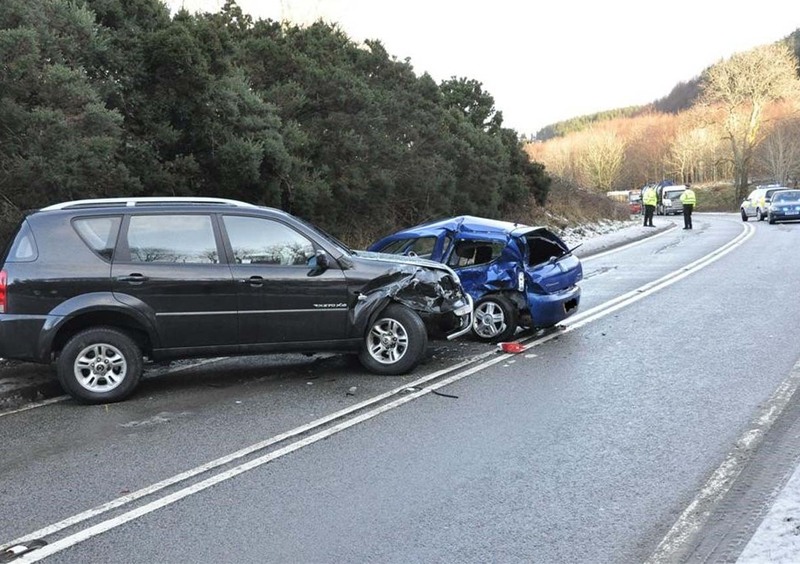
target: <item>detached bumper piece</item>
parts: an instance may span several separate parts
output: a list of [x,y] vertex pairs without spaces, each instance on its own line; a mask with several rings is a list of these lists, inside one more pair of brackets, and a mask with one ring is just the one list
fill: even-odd
[[4,563],[11,562],[22,556],[30,553],[35,550],[43,547],[47,545],[46,541],[39,539],[35,539],[23,544],[16,545],[3,549],[0,553],[0,563]]

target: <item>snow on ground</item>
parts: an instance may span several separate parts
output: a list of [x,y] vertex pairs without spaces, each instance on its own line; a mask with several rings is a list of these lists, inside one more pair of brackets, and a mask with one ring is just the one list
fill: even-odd
[[612,220],[602,220],[597,223],[591,223],[568,227],[558,232],[560,237],[571,247],[593,238],[614,233],[627,228],[638,226],[642,223],[638,217],[633,217],[629,220],[622,221]]

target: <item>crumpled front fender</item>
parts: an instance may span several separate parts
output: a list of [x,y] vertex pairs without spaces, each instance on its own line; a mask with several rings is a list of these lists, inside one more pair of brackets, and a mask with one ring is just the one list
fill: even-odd
[[517,290],[519,268],[517,264],[513,263],[507,263],[497,262],[485,267],[470,269],[464,269],[459,273],[464,289],[474,300],[478,300],[486,294],[504,290]]
[[355,307],[351,310],[352,322],[359,332],[363,331],[372,320],[392,302],[400,303],[421,314],[440,315],[450,313],[469,304],[461,289],[447,272],[439,270],[433,270],[411,265],[399,265],[382,275],[370,281],[361,289]]

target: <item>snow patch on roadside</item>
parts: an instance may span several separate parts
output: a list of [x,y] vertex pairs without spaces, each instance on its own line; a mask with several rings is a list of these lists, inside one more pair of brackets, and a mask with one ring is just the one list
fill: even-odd
[[641,220],[632,218],[632,219],[623,221],[615,220],[602,220],[596,223],[581,224],[576,226],[571,226],[560,230],[559,235],[569,247],[573,247],[578,244],[596,237],[613,233],[626,228],[638,226]]

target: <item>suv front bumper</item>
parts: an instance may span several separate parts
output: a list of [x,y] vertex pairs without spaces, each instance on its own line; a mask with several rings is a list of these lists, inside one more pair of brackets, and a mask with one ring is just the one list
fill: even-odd
[[453,340],[465,334],[471,330],[473,324],[474,310],[473,298],[468,294],[464,294],[467,304],[466,304],[454,310],[453,313],[459,321],[458,328],[446,336],[447,340]]

